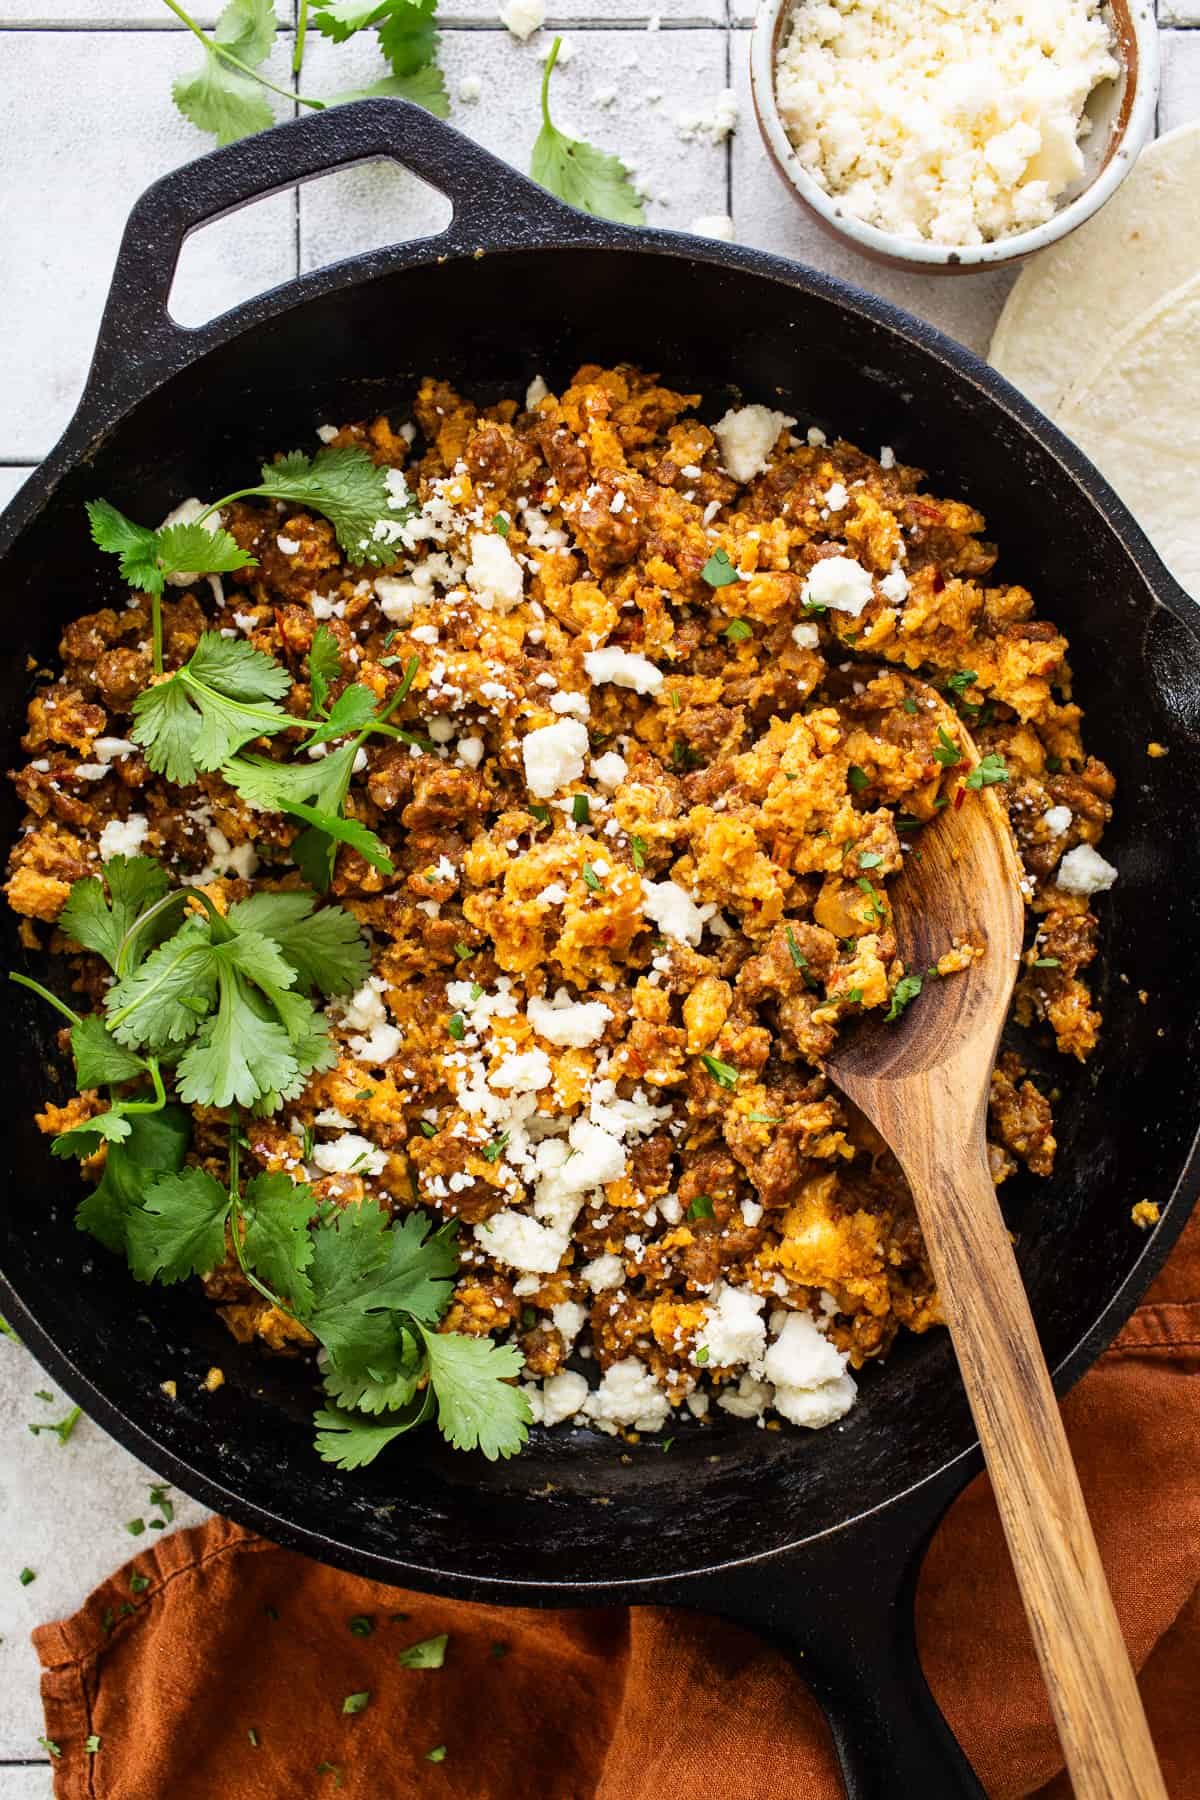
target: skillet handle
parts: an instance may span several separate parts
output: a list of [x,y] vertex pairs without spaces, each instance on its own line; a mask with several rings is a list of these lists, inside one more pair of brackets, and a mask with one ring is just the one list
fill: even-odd
[[893,1800],[922,1793],[940,1800],[986,1800],[985,1792],[932,1697],[916,1652],[913,1605],[921,1566],[936,1526],[974,1468],[974,1458],[886,1508],[796,1552],[706,1578],[693,1603],[757,1632],[790,1657],[823,1709],[832,1734],[849,1800]]
[[[365,160],[393,159],[451,200],[454,216],[438,242],[445,255],[516,248],[529,243],[610,241],[615,228],[576,212],[419,106],[403,100],[372,99],[328,108],[219,149],[169,173],[146,190],[131,211],[119,250],[87,385],[88,409],[103,423],[103,394],[135,365],[144,385],[153,385],[187,365],[230,334],[227,314],[196,329],[182,328],[171,316],[167,305],[182,244],[195,229],[272,193]],[[310,278],[302,277],[239,308],[238,317],[277,310],[282,293],[292,300]],[[405,255],[402,242],[355,260],[356,271],[373,260],[380,273]]]

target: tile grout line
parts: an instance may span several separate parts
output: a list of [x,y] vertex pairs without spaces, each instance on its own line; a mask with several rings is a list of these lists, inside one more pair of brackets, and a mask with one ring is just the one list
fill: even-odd
[[[105,34],[140,35],[186,34],[186,28],[169,22],[159,25],[147,22],[45,21],[0,21],[0,33],[56,35],[101,35]],[[591,17],[583,19],[547,20],[542,28],[547,34],[586,31],[634,32],[648,30],[649,15],[617,19]],[[728,17],[724,20],[698,17],[661,21],[659,29],[664,32],[706,30],[750,29],[750,22],[741,23]],[[500,37],[508,36],[506,28],[497,21],[485,19],[439,20],[437,29],[443,33],[491,33]],[[278,27],[280,37],[294,36],[295,23],[281,22]]]

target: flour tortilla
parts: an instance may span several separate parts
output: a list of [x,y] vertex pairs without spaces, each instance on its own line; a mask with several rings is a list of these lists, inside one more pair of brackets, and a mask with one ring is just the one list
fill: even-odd
[[1112,339],[1104,356],[1089,378],[1074,387],[1061,410],[1058,422],[1100,468],[1130,508],[1177,580],[1200,600],[1200,273],[1193,276],[1150,306]]
[[1179,128],[1148,146],[1116,193],[1092,219],[1028,263],[1012,289],[992,339],[990,362],[1046,412],[1057,420],[1067,395],[1087,380],[1107,355],[1113,334],[1200,271],[1200,121]]

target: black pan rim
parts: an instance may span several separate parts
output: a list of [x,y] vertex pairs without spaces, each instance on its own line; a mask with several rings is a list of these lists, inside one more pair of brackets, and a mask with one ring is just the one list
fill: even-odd
[[[685,259],[807,292],[919,348],[957,380],[970,382],[1063,468],[1116,539],[1147,594],[1193,630],[1200,614],[1167,572],[1132,515],[1081,452],[1023,396],[975,354],[891,303],[841,281],[772,254],[668,232],[626,230],[571,212],[506,170],[506,179],[538,197],[533,219],[490,249],[448,234],[347,259],[256,296],[194,333],[172,326],[170,353],[129,370],[128,392],[114,395],[96,363],[80,406],[60,441],[0,518],[0,556],[51,497],[60,477],[172,375],[253,327],[316,298],[434,262],[538,252],[606,251]],[[957,1474],[961,1485],[980,1463],[977,1443],[965,1447],[900,1493],[817,1534],[744,1557],[647,1579],[551,1582],[462,1575],[343,1544],[226,1489],[219,1479],[193,1468],[187,1458],[165,1450],[62,1351],[28,1311],[9,1281],[0,1273],[0,1306],[51,1376],[114,1438],[205,1504],[282,1545],[392,1584],[408,1581],[425,1591],[510,1604],[596,1604],[669,1599],[673,1590],[698,1577],[765,1564],[850,1530],[855,1524]],[[1060,1393],[1073,1384],[1116,1334],[1177,1240],[1200,1190],[1200,1138],[1197,1132],[1160,1222],[1100,1314],[1057,1365],[1054,1382]],[[395,105],[384,101],[346,110],[364,113]],[[284,125],[266,136],[282,139],[296,128]],[[223,151],[192,166],[196,171],[228,154]]]

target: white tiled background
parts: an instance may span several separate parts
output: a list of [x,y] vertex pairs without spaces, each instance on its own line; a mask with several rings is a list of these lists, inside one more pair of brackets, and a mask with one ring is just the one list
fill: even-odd
[[[2,506],[65,425],[82,385],[120,231],[131,203],[152,179],[208,147],[171,105],[170,81],[196,64],[200,47],[157,0],[0,0],[0,472]],[[482,0],[448,0],[440,15],[453,122],[520,168],[526,168],[538,124],[539,53],[557,23],[575,52],[555,76],[555,117],[577,134],[618,152],[650,188],[649,221],[683,230],[699,215],[731,212],[738,240],[810,262],[895,299],[982,351],[1011,278],[1001,274],[947,279],[891,274],[833,245],[802,215],[767,162],[750,106],[747,60],[752,0],[660,0],[661,30],[648,32],[645,0],[579,0],[552,0],[552,24],[525,47],[514,43]],[[50,1790],[29,1628],[69,1610],[135,1547],[124,1521],[146,1515],[150,1475],[85,1419],[68,1444],[27,1431],[28,1422],[61,1417],[68,1403],[35,1398],[51,1385],[22,1348],[0,1338],[0,1800],[45,1800]],[[393,167],[364,168],[271,199],[192,238],[177,283],[173,309],[184,322],[198,322],[259,289],[361,248],[437,229],[447,209],[426,187]],[[1159,0],[1164,66],[1158,129],[1165,131],[1200,113],[1200,19],[1200,0]],[[374,80],[383,72],[371,42],[335,48],[310,33],[303,86],[317,96]],[[681,111],[708,111],[727,83],[740,101],[741,127],[723,146],[681,141],[674,124]],[[277,0],[283,31],[269,73],[288,85],[294,0]],[[476,105],[457,100],[459,79],[478,75],[484,92]],[[175,1495],[178,1522],[195,1522],[201,1510]],[[195,16],[210,23],[220,6],[204,0]],[[614,87],[618,99],[605,108],[593,96]],[[37,1571],[32,1585],[19,1585],[22,1567]]]

